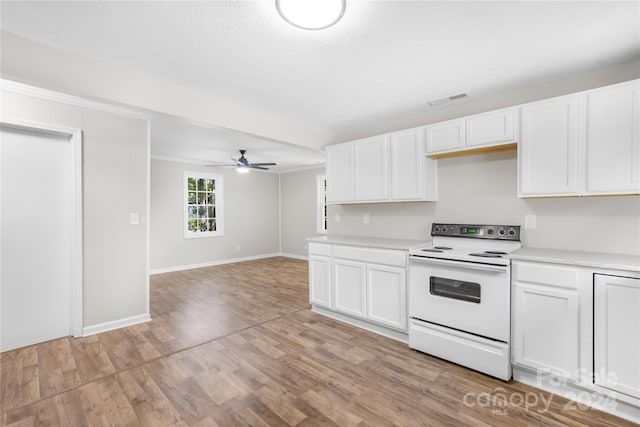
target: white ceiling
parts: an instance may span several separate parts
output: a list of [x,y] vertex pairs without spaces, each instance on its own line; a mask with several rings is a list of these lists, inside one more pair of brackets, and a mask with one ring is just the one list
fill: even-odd
[[[194,90],[255,108],[274,112],[299,122],[328,130],[335,135],[366,132],[367,127],[393,121],[402,115],[429,114],[428,100],[462,92],[470,92],[472,101],[509,91],[640,59],[640,1],[466,1],[347,1],[347,11],[338,25],[322,31],[305,31],[289,25],[278,16],[273,1],[144,2],[132,1],[106,2],[23,2],[1,1],[1,25],[2,29],[53,47],[155,75]],[[204,161],[225,161],[241,148],[247,148],[250,161],[285,163],[288,159],[298,167],[311,165],[322,159],[321,153],[220,129],[194,129],[192,124],[162,119],[152,124],[152,154]]]

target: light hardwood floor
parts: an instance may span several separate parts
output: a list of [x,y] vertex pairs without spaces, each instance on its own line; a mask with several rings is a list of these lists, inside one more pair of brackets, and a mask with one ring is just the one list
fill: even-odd
[[[80,339],[64,338],[0,354],[0,409],[2,426],[140,426],[238,426],[392,426],[526,426],[530,425],[575,426],[631,426],[636,425],[593,409],[567,410],[567,400],[512,381],[507,383],[412,350],[409,346],[315,314],[308,309],[307,262],[280,257],[152,276],[151,285],[152,322]],[[507,406],[487,404],[497,395],[506,396]],[[526,408],[519,397],[536,398],[538,403]],[[542,398],[552,403],[546,411]]]

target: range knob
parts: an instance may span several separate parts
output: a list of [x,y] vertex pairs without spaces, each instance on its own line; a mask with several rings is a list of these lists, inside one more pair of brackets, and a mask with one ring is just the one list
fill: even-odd
[[504,229],[500,229],[499,232],[500,235],[505,235],[505,231]]
[[492,235],[494,234],[494,230],[490,228],[490,229],[487,230],[487,234]]
[[509,229],[508,234],[510,235],[514,235],[516,234],[514,229]]
[[439,232],[440,230],[440,226],[435,226],[434,230],[435,232]]
[[443,232],[447,232],[447,227],[445,226],[443,226],[442,229]]

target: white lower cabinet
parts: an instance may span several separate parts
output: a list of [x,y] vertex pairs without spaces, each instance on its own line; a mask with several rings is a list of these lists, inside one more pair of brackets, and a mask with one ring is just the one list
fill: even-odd
[[367,318],[373,321],[392,327],[405,330],[407,329],[406,294],[406,269],[402,268],[392,267],[377,265],[369,265],[367,268],[367,278],[366,282],[367,292]]
[[594,274],[594,375],[596,384],[609,389],[635,398],[640,400],[640,279],[598,274]]
[[331,308],[331,260],[330,256],[331,252],[331,246],[326,244],[308,243],[309,261],[309,295],[310,303],[327,308]]
[[366,318],[366,266],[364,263],[345,260],[334,260],[333,264],[334,278],[333,276],[334,300],[334,310],[359,317]]
[[327,308],[331,308],[331,262],[329,257],[310,255],[309,258],[309,272],[310,294],[310,303],[322,306]]
[[573,268],[562,266],[549,266],[542,264],[513,261],[512,316],[512,360],[515,364],[574,381],[578,381],[580,372],[580,322],[578,280],[578,270]]
[[392,330],[403,333],[407,332],[407,251],[352,246],[310,243],[309,252],[310,303],[316,306],[329,309],[335,313],[344,314],[382,327],[386,330]]

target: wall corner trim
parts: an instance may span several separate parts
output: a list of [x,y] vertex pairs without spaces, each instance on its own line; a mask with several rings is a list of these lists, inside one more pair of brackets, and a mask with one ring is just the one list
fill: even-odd
[[125,327],[130,326],[137,324],[146,322],[151,321],[151,317],[149,313],[145,313],[138,315],[107,322],[86,327],[83,328],[83,337],[84,337]]

